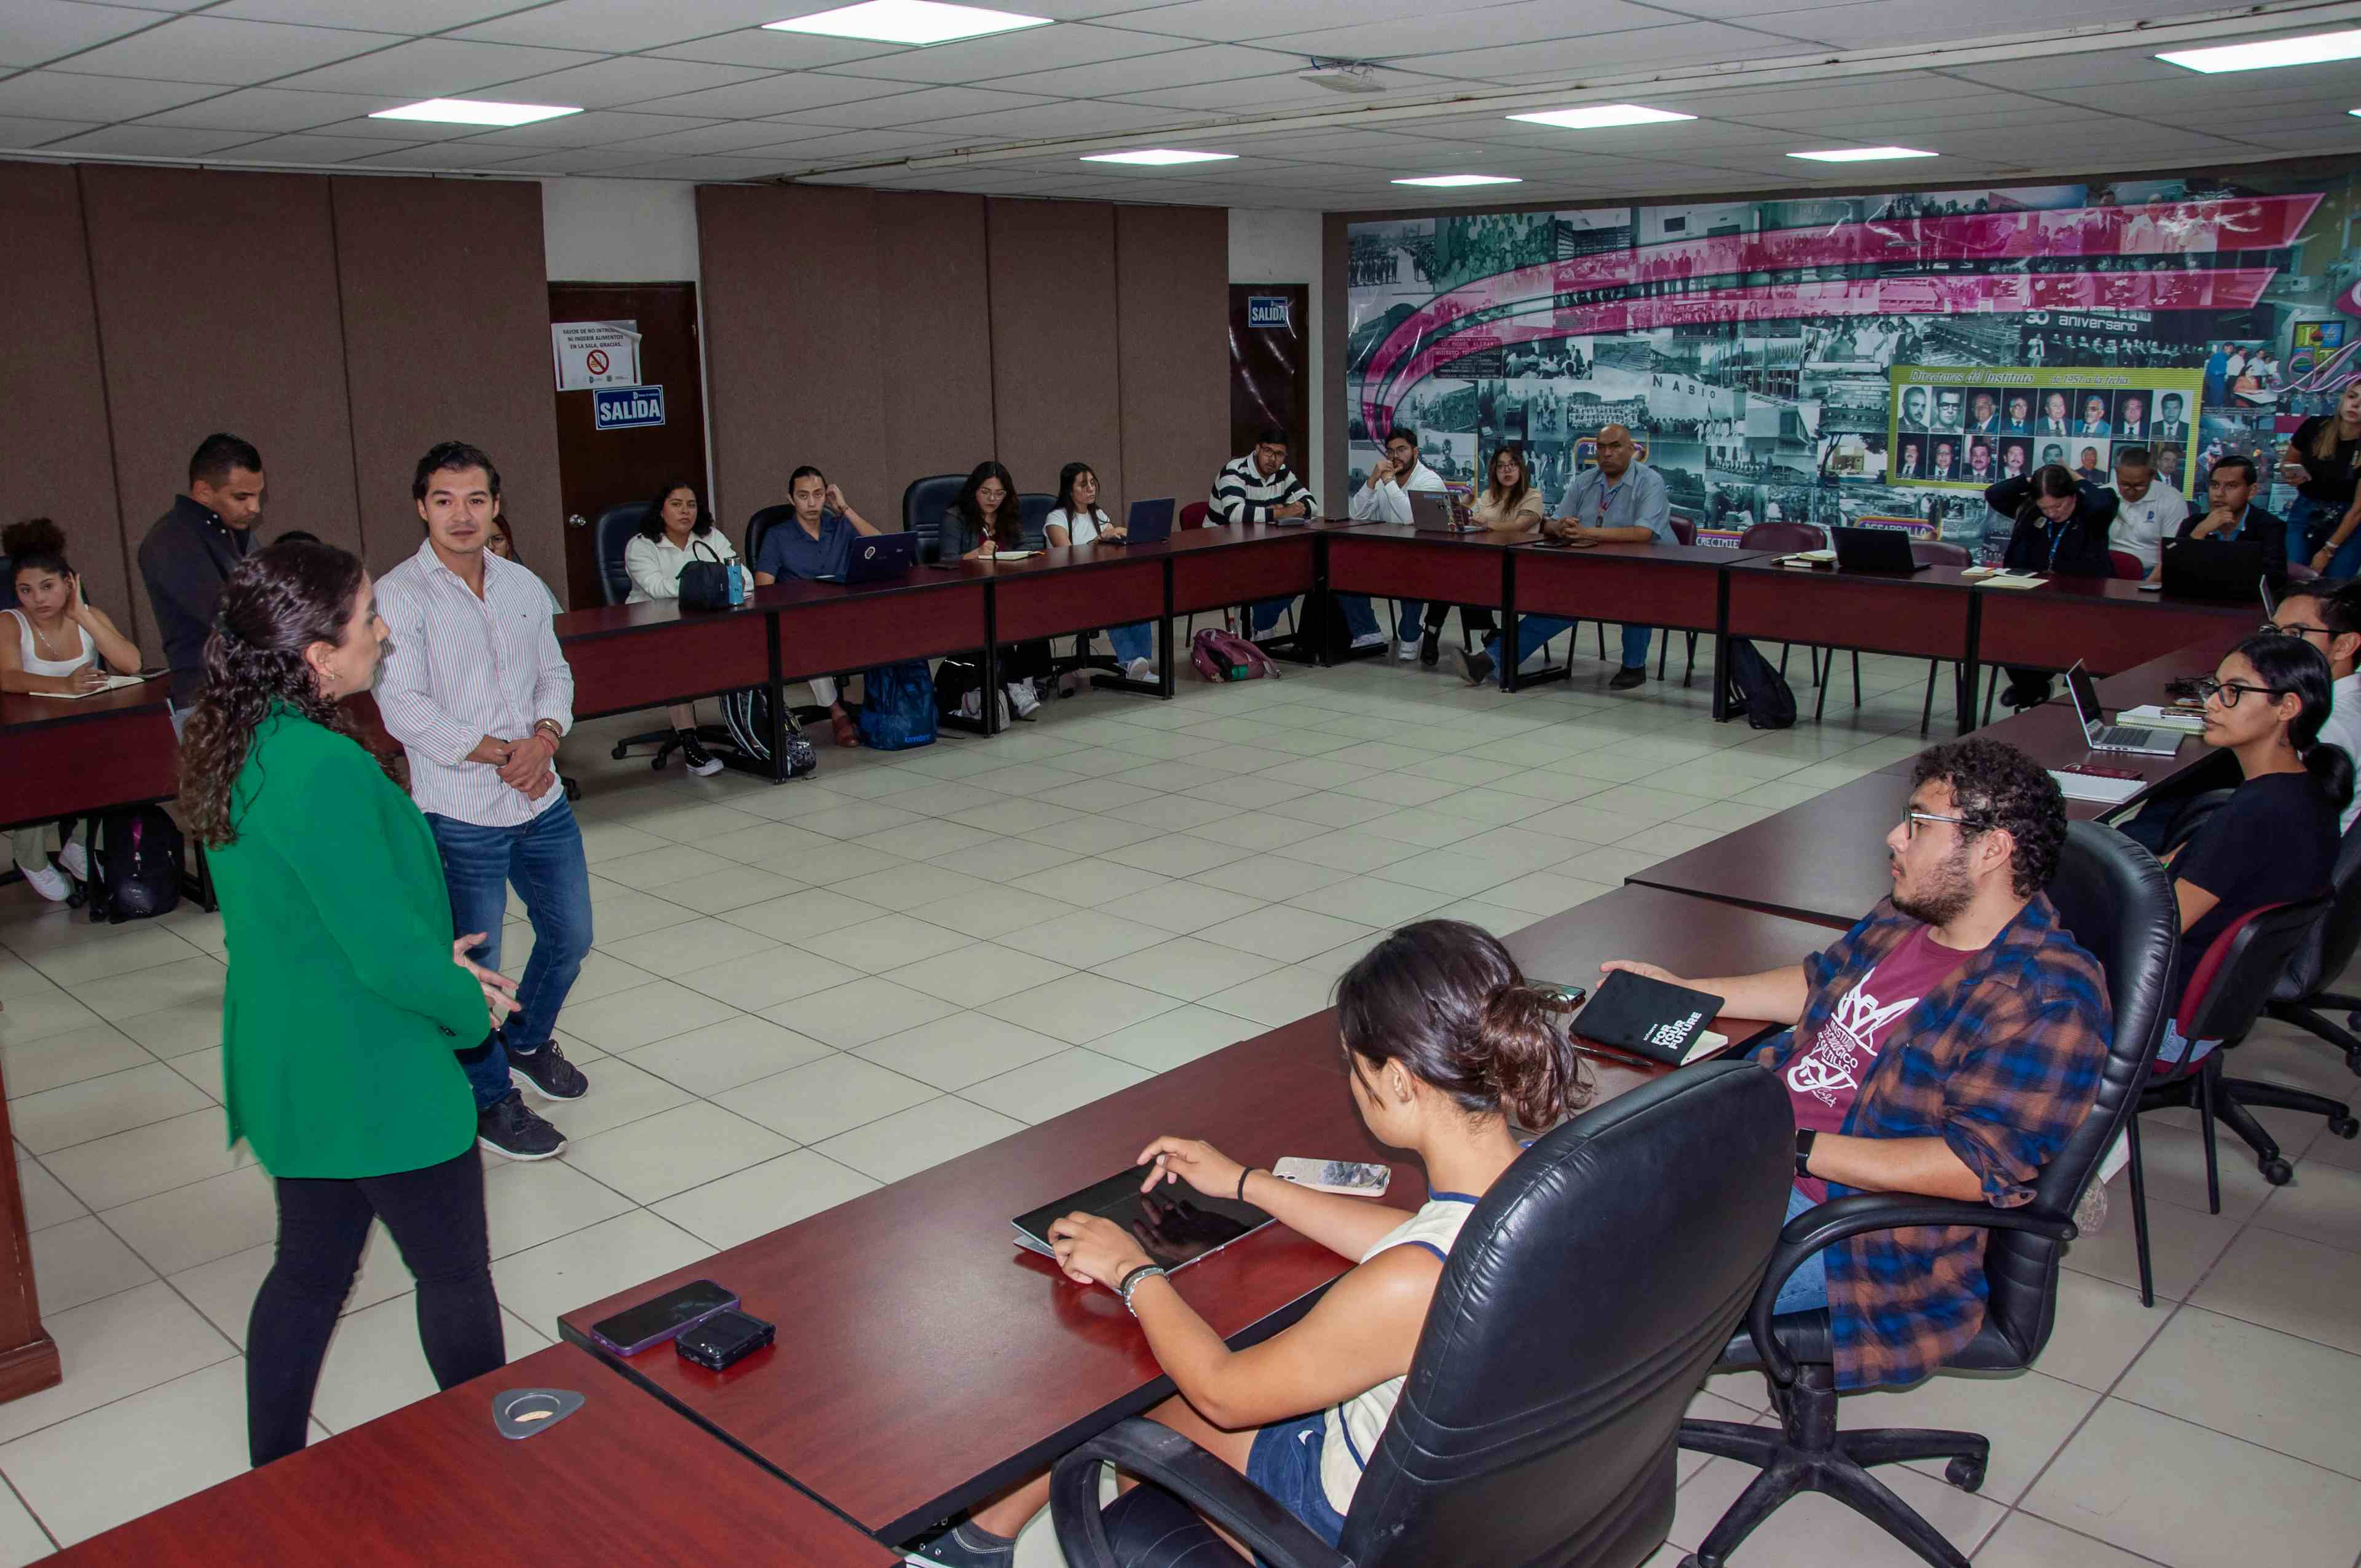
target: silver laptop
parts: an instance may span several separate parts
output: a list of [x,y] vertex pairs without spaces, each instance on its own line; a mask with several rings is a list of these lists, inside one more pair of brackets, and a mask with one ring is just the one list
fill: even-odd
[[2111,726],[2104,722],[2093,683],[2084,664],[2079,660],[2067,674],[2067,686],[2090,749],[2162,756],[2177,755],[2180,736],[2172,730],[2135,726]]

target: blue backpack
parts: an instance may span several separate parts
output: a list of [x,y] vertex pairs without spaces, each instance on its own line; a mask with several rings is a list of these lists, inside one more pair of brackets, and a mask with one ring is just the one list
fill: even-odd
[[936,695],[928,666],[924,660],[869,668],[864,674],[865,697],[859,713],[859,729],[862,746],[882,751],[895,751],[932,744],[937,735]]

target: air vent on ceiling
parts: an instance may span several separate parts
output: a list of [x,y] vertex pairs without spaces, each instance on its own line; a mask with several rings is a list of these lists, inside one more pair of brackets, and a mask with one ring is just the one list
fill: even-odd
[[1348,94],[1366,94],[1382,92],[1385,87],[1375,79],[1375,67],[1368,62],[1339,59],[1313,58],[1310,69],[1299,73],[1299,80],[1329,90]]

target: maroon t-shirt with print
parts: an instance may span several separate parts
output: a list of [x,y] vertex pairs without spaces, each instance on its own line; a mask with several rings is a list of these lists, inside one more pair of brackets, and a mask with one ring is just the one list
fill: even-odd
[[[1784,1076],[1798,1130],[1839,1133],[1878,1057],[1914,1006],[1974,953],[1943,947],[1933,939],[1930,927],[1922,925],[1907,937],[1838,1003],[1817,1037],[1790,1059]],[[1827,1183],[1818,1178],[1798,1177],[1795,1186],[1815,1203],[1827,1201]]]

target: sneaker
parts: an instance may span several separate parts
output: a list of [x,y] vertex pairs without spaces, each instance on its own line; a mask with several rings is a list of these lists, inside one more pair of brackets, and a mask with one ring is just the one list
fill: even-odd
[[708,751],[697,736],[689,731],[675,731],[685,766],[692,775],[703,777],[711,776],[722,771],[723,763]]
[[566,1101],[579,1099],[586,1093],[589,1083],[582,1071],[565,1058],[560,1047],[554,1040],[536,1050],[527,1051],[511,1047],[507,1052],[513,1083],[522,1088],[530,1088],[543,1099]]
[[1401,640],[1397,646],[1397,656],[1400,661],[1409,663],[1418,658],[1421,651],[1421,641],[1414,639]]
[[1628,690],[1641,685],[1646,678],[1645,666],[1623,666],[1609,679],[1609,687],[1614,690]]
[[1380,630],[1372,632],[1356,637],[1350,645],[1353,650],[1384,647],[1389,640],[1386,634]]
[[1029,718],[1041,704],[1030,681],[1016,680],[1005,684],[1005,690],[1017,718],[1021,719]]
[[1433,668],[1439,663],[1440,655],[1439,630],[1430,628],[1424,633],[1419,643],[1418,657],[1419,662],[1423,667]]
[[1494,661],[1488,654],[1479,650],[1455,649],[1453,653],[1464,680],[1470,685],[1480,685],[1491,679],[1495,667]]
[[20,868],[25,880],[40,896],[50,902],[65,902],[72,893],[72,884],[65,874],[55,867],[46,863],[37,868],[27,869]]
[[86,847],[80,842],[68,842],[61,850],[59,859],[65,872],[78,882],[87,883],[90,879],[90,869]]
[[481,1146],[517,1161],[533,1161],[555,1157],[564,1151],[567,1142],[558,1130],[523,1104],[520,1092],[512,1089],[507,1096],[491,1105],[478,1108],[478,1142]]
[[933,1565],[949,1565],[952,1568],[1014,1568],[1016,1541],[1012,1539],[994,1536],[966,1521],[920,1542],[906,1553],[903,1562],[929,1568]]
[[1125,670],[1127,679],[1141,683],[1153,682],[1156,678],[1155,670],[1148,659],[1143,657],[1131,661]]

